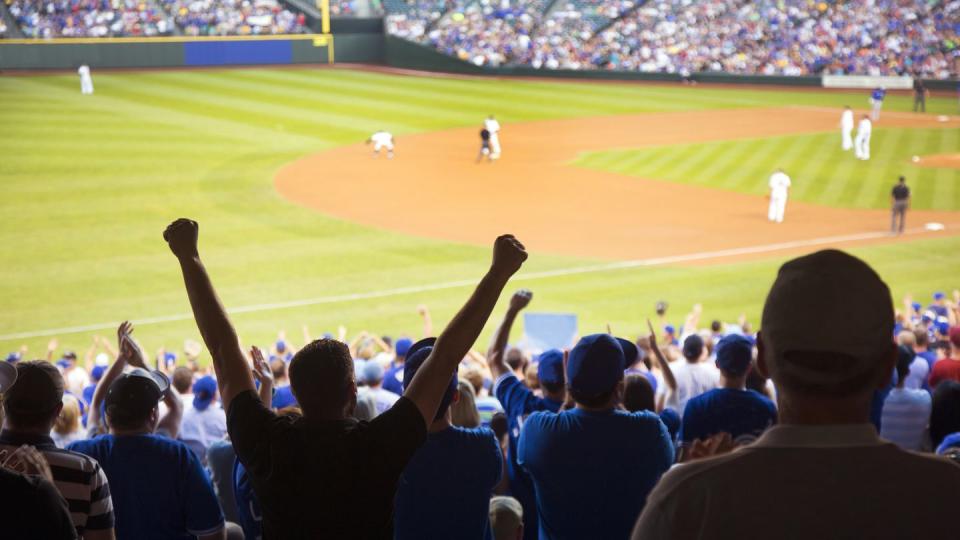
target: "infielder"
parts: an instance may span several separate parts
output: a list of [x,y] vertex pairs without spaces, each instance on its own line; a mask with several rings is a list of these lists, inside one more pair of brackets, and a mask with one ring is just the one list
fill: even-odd
[[498,135],[501,128],[500,125],[493,115],[490,115],[484,122],[484,128],[489,132],[490,140],[489,138],[490,146],[490,159],[494,160],[499,158],[501,153],[501,148]]
[[78,73],[80,77],[81,89],[81,93],[84,95],[91,95],[94,93],[94,89],[89,67],[85,64],[78,67]]
[[490,133],[485,127],[480,132],[481,144],[481,148],[479,153],[477,157],[477,162],[480,162],[485,156],[488,161],[492,162],[491,154]]
[[854,143],[854,150],[856,158],[865,161],[870,159],[870,141],[872,129],[872,123],[869,116],[864,114],[859,123],[856,136]]
[[783,170],[778,168],[771,176],[769,180],[770,196],[770,201],[768,213],[768,218],[770,222],[782,223],[784,218],[786,204],[788,196],[788,191],[791,185],[791,179],[785,174]]
[[842,149],[842,151],[848,151],[853,148],[853,138],[852,136],[855,122],[854,118],[854,114],[850,106],[845,106],[844,110],[841,116]]
[[366,144],[374,143],[374,157],[379,156],[381,149],[386,149],[388,160],[393,158],[394,142],[392,134],[384,130],[380,130],[371,135],[371,136],[366,142]]
[[880,113],[886,92],[884,87],[874,88],[871,94],[869,101],[871,108],[871,117],[873,121],[878,121],[880,118]]

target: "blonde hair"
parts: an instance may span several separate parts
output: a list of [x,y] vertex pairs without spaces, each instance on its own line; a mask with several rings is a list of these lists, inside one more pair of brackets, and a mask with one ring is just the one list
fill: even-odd
[[75,397],[71,395],[65,394],[62,399],[63,406],[53,426],[53,431],[61,435],[68,435],[77,432],[80,428],[80,419],[81,415],[80,410],[79,403]]
[[469,382],[460,379],[457,386],[461,398],[450,405],[451,417],[451,423],[456,426],[470,428],[479,427],[481,423],[479,412],[476,405],[476,397],[472,386]]

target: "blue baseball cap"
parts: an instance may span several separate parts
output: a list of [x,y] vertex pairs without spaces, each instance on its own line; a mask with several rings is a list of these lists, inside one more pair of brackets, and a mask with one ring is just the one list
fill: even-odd
[[194,397],[193,404],[196,409],[202,411],[208,408],[213,401],[215,397],[217,389],[217,384],[215,379],[210,376],[205,376],[200,378],[194,383],[193,388]]
[[933,299],[936,301],[943,300],[946,296],[944,292],[938,291],[933,293]]
[[716,364],[719,369],[732,375],[737,376],[745,374],[750,367],[752,360],[753,345],[748,339],[743,336],[735,334],[731,334],[722,338],[718,343],[716,349]]
[[93,368],[91,372],[91,377],[94,382],[99,382],[103,375],[107,369],[107,366],[98,365]]
[[409,350],[413,344],[412,340],[408,338],[401,338],[396,341],[394,349],[395,349],[396,356],[406,356]]
[[550,384],[564,384],[563,363],[563,352],[558,349],[550,349],[541,353],[538,357],[537,375],[540,382]]
[[705,345],[701,336],[697,334],[691,334],[684,339],[682,353],[685,358],[690,359],[695,359],[700,357]]
[[[433,347],[432,343],[418,348],[411,347],[411,352],[407,356],[404,364],[403,383],[404,390],[409,386],[418,370],[429,356]],[[456,373],[454,373],[449,384],[445,391],[434,419],[435,420],[442,418],[453,401],[453,397],[457,389],[458,378]],[[426,339],[435,341],[435,337]],[[420,340],[416,345],[426,340]]]
[[625,361],[624,369],[632,365],[636,362],[642,359],[641,353],[636,344],[631,341],[624,338],[616,337],[616,339],[622,348],[624,355],[624,363]]
[[277,351],[277,352],[281,353],[285,351],[287,347],[285,341],[281,339],[276,342],[275,347]]
[[936,454],[941,455],[945,455],[949,449],[960,449],[960,432],[955,432],[944,437],[941,443],[936,450]]
[[163,360],[165,365],[169,366],[176,363],[177,359],[177,355],[173,352],[165,352]]
[[15,363],[21,360],[22,355],[18,352],[12,352],[7,355],[5,360],[9,363]]
[[623,349],[615,338],[607,334],[594,334],[583,337],[570,352],[567,364],[567,383],[570,389],[586,396],[598,396],[613,389],[619,381],[623,380],[624,362],[624,356]]
[[65,370],[69,368],[71,364],[69,360],[63,359],[61,359],[56,362],[56,366],[62,370]]
[[915,312],[919,312],[922,308],[922,304],[918,302],[914,302],[910,305]]
[[674,326],[672,324],[668,324],[664,326],[664,332],[667,333],[671,334],[675,334],[676,331]]
[[378,383],[382,381],[384,376],[384,371],[382,366],[377,361],[367,361],[362,369],[362,377],[364,382],[369,385]]

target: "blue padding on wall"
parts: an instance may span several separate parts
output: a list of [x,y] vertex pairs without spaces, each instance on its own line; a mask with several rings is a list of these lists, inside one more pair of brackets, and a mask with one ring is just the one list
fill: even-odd
[[292,60],[292,42],[288,40],[265,40],[263,41],[220,41],[188,42],[184,44],[185,64],[195,66],[249,64],[289,64]]

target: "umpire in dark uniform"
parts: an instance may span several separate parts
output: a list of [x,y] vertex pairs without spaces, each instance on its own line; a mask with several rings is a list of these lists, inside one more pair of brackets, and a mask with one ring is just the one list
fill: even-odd
[[913,112],[918,112],[918,111],[926,113],[925,108],[927,93],[927,89],[922,79],[918,75],[914,77],[913,86],[914,95]]
[[906,185],[904,176],[900,176],[899,181],[894,187],[892,191],[892,206],[891,233],[896,234],[902,234],[905,226],[905,218],[906,212],[909,207],[910,197],[910,188]]

